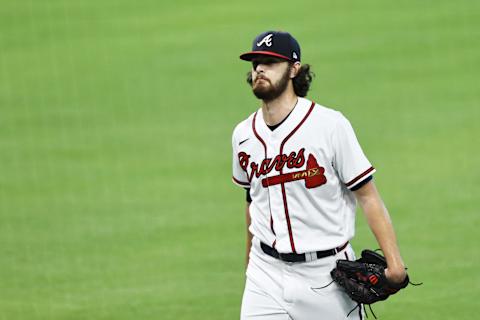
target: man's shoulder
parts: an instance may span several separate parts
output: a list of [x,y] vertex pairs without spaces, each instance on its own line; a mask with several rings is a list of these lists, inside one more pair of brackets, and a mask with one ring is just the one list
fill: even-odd
[[339,123],[346,121],[348,121],[341,111],[339,111],[330,107],[324,106],[316,102],[312,114],[313,118],[316,123],[321,123],[322,127],[326,129],[329,128],[333,128]]
[[328,121],[335,120],[339,120],[345,118],[343,114],[339,111],[330,107],[325,106],[318,103],[315,103],[315,105],[314,110],[316,115],[325,120],[330,120]]

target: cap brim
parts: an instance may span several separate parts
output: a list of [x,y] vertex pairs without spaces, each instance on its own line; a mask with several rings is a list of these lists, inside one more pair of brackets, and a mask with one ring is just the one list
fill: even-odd
[[290,61],[296,61],[285,56],[274,52],[266,51],[252,51],[250,52],[245,53],[241,55],[240,54],[240,59],[247,61],[251,61],[254,57],[259,56],[271,56],[284,59]]

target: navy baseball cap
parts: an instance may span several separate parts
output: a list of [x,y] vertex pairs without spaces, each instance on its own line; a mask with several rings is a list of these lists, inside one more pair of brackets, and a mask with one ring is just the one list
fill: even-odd
[[300,47],[296,39],[292,35],[287,32],[273,31],[269,31],[262,33],[255,38],[252,45],[252,51],[240,55],[240,59],[247,61],[251,61],[255,57],[260,55],[277,57],[294,62],[299,62],[301,56]]

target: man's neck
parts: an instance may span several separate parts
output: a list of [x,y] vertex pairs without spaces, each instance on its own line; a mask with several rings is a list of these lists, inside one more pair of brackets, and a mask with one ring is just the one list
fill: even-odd
[[282,95],[275,99],[270,101],[263,101],[262,106],[262,111],[263,117],[267,125],[273,126],[281,122],[294,108],[297,103],[298,99],[293,90],[286,89]]

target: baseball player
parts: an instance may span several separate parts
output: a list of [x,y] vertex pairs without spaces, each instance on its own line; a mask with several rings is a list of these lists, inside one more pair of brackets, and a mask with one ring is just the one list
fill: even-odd
[[246,281],[241,310],[241,319],[275,320],[344,319],[362,319],[362,309],[349,314],[356,305],[336,283],[326,286],[333,281],[330,273],[338,259],[355,259],[354,252],[349,242],[354,235],[356,201],[358,201],[385,257],[388,265],[384,275],[393,283],[400,283],[407,277],[389,215],[372,179],[375,170],[363,152],[348,120],[339,112],[317,104],[305,98],[312,79],[310,65],[301,65],[301,51],[298,42],[287,32],[267,31],[254,38],[252,50],[239,56],[242,60],[250,61],[252,65],[248,78],[254,94],[261,102],[260,108],[235,127],[232,138],[233,156],[233,183],[246,189],[247,255]]

